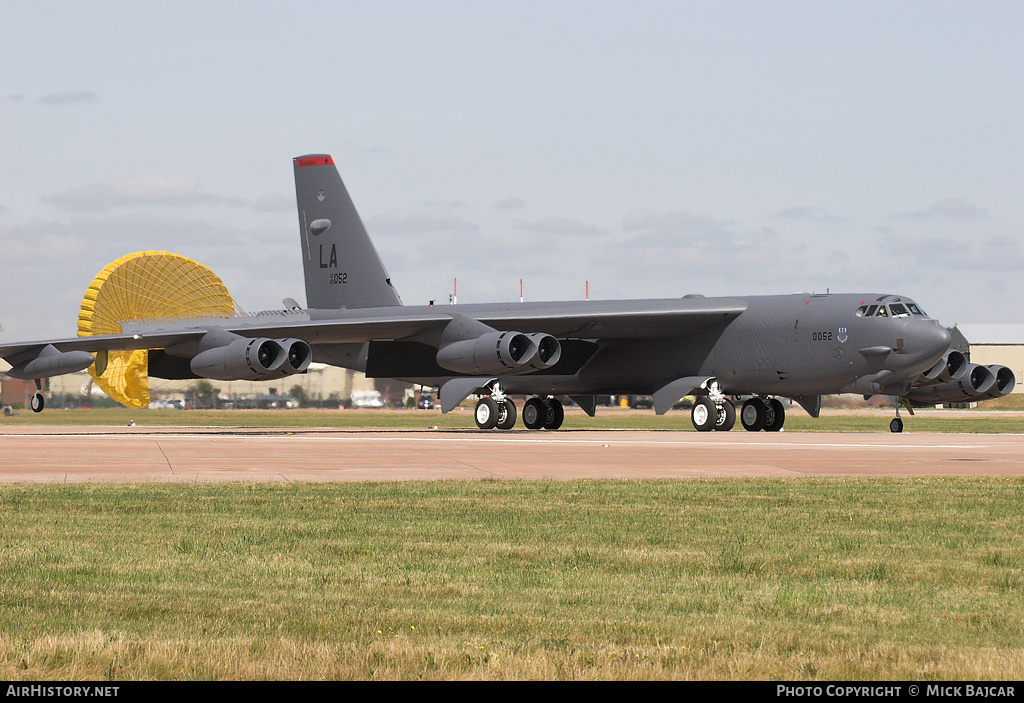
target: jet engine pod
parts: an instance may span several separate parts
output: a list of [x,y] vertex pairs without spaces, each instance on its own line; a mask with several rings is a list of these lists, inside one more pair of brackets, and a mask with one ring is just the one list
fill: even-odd
[[307,370],[312,358],[312,351],[310,345],[303,340],[292,338],[277,340],[286,351],[285,363],[279,369],[287,375],[297,373],[301,373]]
[[527,335],[531,341],[537,348],[537,353],[529,363],[529,366],[533,369],[543,369],[552,367],[559,361],[561,353],[561,347],[559,342],[556,338],[549,334],[541,333],[534,333]]
[[963,353],[950,348],[933,367],[921,375],[920,380],[924,384],[930,382],[934,384],[947,383],[961,379],[965,374],[968,363]]
[[1012,392],[1015,386],[1015,376],[1010,368],[1000,365],[988,365],[986,367],[992,375],[994,379],[994,383],[989,390],[977,399],[991,399],[1001,397]]
[[[965,371],[962,377],[957,380],[946,383],[915,388],[906,396],[913,402],[933,403],[944,402],[971,402],[993,397],[988,395],[996,385],[997,375],[988,367],[977,364],[969,363],[965,365]],[[1004,373],[1004,383],[1008,381]]]
[[475,338],[453,342],[439,349],[436,359],[440,366],[454,372],[468,374],[512,374],[525,373],[533,370],[530,364],[537,355],[538,351],[537,345],[531,337],[521,333],[512,331],[495,331],[482,334]]
[[206,350],[193,357],[190,363],[191,370],[198,376],[218,380],[264,380],[269,375],[279,370],[287,362],[288,352],[280,341],[266,338],[239,338],[225,345]]
[[974,399],[987,393],[995,386],[996,380],[995,375],[988,367],[976,364],[968,364],[964,378],[961,378],[958,382],[963,383],[966,379],[969,385],[964,390],[970,390]]

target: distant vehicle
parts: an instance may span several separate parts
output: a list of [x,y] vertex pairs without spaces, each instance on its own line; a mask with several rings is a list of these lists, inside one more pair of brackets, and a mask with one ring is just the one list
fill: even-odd
[[429,394],[421,394],[417,402],[417,407],[420,409],[433,409],[435,404],[433,397]]
[[148,409],[173,409],[180,410],[184,409],[184,403],[180,400],[157,400],[152,402],[148,405]]
[[351,397],[352,407],[359,408],[383,408],[385,404],[383,398],[379,392],[375,391],[353,391]]

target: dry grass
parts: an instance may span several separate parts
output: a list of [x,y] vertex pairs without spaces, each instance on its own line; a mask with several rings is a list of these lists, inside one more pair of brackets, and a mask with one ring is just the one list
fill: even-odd
[[1015,679],[1024,676],[1024,550],[1019,542],[1024,481],[1002,479],[933,479],[404,483],[392,484],[0,486],[0,678],[27,679]]

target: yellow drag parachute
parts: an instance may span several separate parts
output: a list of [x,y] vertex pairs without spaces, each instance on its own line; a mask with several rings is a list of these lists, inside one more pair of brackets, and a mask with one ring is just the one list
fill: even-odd
[[[169,252],[147,251],[127,255],[106,266],[97,276],[86,291],[79,315],[78,336],[120,334],[124,321],[160,319],[170,320],[198,316],[231,318],[237,312],[234,303],[219,277],[206,267],[189,258]],[[150,401],[148,377],[148,350],[99,352],[89,372],[99,387],[117,402],[130,407],[146,407]]]

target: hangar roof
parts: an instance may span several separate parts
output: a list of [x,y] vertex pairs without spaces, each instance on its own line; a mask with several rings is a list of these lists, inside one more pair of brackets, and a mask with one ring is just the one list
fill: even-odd
[[968,323],[970,324],[958,324],[954,326],[971,345],[1024,345],[1024,324],[1012,323],[1002,323],[980,324]]

